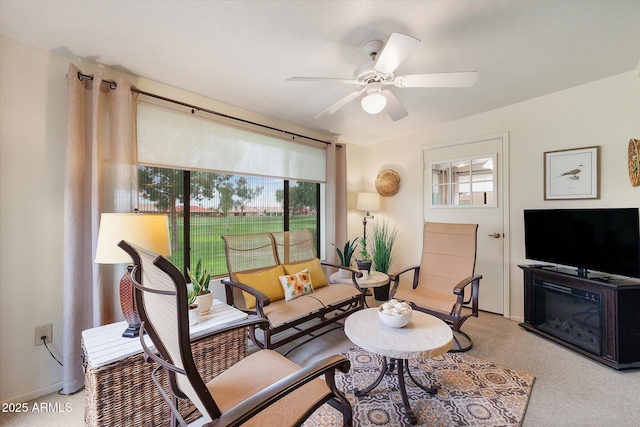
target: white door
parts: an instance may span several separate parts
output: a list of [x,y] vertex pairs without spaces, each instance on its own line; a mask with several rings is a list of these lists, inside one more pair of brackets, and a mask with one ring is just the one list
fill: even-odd
[[508,178],[503,171],[508,171],[508,134],[458,142],[447,146],[423,147],[424,171],[424,220],[436,222],[478,223],[477,255],[475,273],[484,276],[480,283],[479,309],[509,316],[508,261],[508,241],[505,237],[505,232],[508,228]]

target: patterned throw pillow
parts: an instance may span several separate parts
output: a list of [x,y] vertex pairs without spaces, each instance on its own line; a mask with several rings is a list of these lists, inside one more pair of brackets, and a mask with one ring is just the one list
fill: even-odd
[[308,269],[313,281],[314,290],[324,286],[328,286],[329,282],[323,270],[319,259],[315,258],[315,259],[308,261],[301,262],[290,264],[284,264],[283,266],[285,274],[294,274],[295,272],[299,272],[305,269]]
[[299,273],[280,276],[279,279],[282,285],[284,292],[286,301],[290,301],[302,295],[314,292],[308,268],[298,272]]

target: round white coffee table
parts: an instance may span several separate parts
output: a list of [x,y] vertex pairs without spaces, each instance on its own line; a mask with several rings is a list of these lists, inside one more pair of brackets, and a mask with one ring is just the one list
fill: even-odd
[[[380,272],[374,271],[369,273],[367,279],[361,278],[357,278],[356,281],[360,288],[362,292],[366,295],[367,289],[379,287],[385,285],[389,282],[389,277],[387,274]],[[330,275],[330,282],[333,283],[352,284],[352,279],[350,274],[347,278],[340,277],[339,272],[335,272]],[[365,305],[367,305],[365,299]]]
[[359,311],[346,318],[344,330],[347,336],[352,342],[365,350],[382,356],[383,361],[379,377],[372,384],[361,390],[356,390],[356,396],[362,396],[375,388],[381,381],[386,373],[391,373],[397,368],[398,384],[410,424],[417,424],[417,419],[410,407],[406,391],[404,373],[406,372],[416,385],[431,394],[437,393],[435,386],[427,387],[418,382],[412,375],[409,369],[408,360],[420,357],[434,357],[445,353],[453,346],[453,334],[450,327],[443,321],[433,316],[414,310],[411,322],[402,328],[392,328],[382,323],[378,316],[377,307]]

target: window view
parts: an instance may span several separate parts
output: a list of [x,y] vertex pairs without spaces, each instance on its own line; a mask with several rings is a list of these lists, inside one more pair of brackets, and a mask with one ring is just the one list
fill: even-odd
[[189,171],[143,166],[139,166],[139,208],[141,212],[168,213],[171,234],[172,254],[171,261],[184,272],[186,267],[195,266],[199,260],[216,276],[226,275],[227,271],[222,235],[257,233],[288,230],[308,229],[313,233],[317,245],[319,197],[319,183],[292,181],[273,178],[233,175],[199,171]]
[[495,155],[488,155],[475,158],[451,161],[442,161],[431,165],[431,196],[432,206],[495,206],[496,202],[494,198],[494,185],[496,181],[494,163]]

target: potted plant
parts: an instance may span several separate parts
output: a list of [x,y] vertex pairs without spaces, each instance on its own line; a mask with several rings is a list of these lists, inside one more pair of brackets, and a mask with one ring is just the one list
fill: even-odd
[[365,271],[368,273],[370,273],[372,262],[370,255],[367,248],[367,241],[365,237],[359,238],[360,252],[360,258],[356,260],[358,266],[358,270]]
[[[354,238],[353,241],[347,241],[344,246],[344,250],[340,250],[336,245],[336,251],[340,260],[340,265],[344,266],[348,268],[351,266],[352,258],[357,246],[357,238]],[[351,273],[347,270],[341,269],[339,271],[340,277],[344,278],[349,277]]]
[[200,317],[200,313],[198,309],[198,305],[195,303],[196,299],[197,292],[193,289],[187,289],[188,305],[188,312],[189,326],[193,326],[199,321]]
[[[393,261],[393,249],[398,230],[397,226],[391,226],[386,218],[375,223],[372,231],[371,248],[373,265],[375,270],[387,274]],[[375,299],[379,301],[384,301],[388,299],[390,284],[374,288]]]
[[200,314],[205,314],[211,309],[213,298],[211,291],[209,290],[209,286],[211,278],[211,274],[206,270],[208,269],[202,267],[202,260],[199,260],[196,267],[195,274],[194,274],[187,268],[187,272],[196,295],[196,304],[198,304]]

